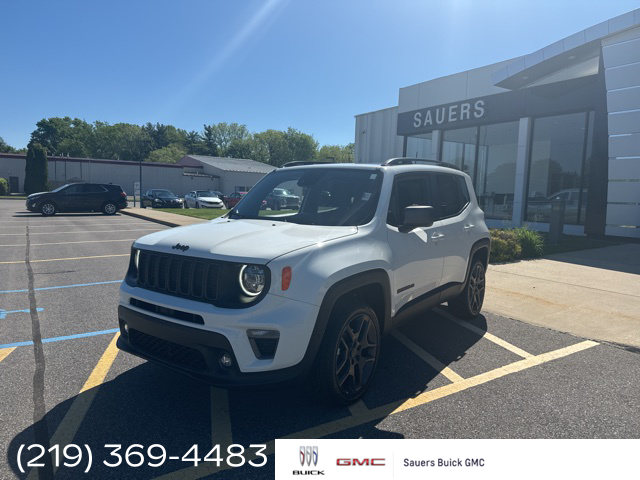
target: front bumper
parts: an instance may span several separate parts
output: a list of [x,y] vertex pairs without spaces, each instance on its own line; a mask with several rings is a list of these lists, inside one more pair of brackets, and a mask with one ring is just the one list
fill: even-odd
[[[268,295],[254,307],[243,309],[222,309],[212,305],[170,296],[123,284],[121,290],[121,301],[118,310],[121,335],[117,345],[120,349],[146,359],[151,360],[217,386],[264,385],[292,381],[302,377],[308,372],[314,355],[306,355],[319,311],[318,307],[272,295]],[[258,359],[247,335],[247,329],[272,329],[280,332],[277,350],[273,359]],[[196,324],[147,312],[129,304],[132,297],[155,305],[198,315],[204,320],[204,325]],[[233,360],[232,367],[224,368],[219,360],[223,353],[228,353]],[[128,334],[124,328],[124,322],[128,325]]]

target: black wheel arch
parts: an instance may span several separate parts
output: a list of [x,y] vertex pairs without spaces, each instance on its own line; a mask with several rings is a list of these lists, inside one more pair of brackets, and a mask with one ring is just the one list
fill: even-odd
[[323,299],[303,362],[305,375],[310,370],[325,334],[332,312],[338,303],[356,295],[370,306],[377,315],[380,326],[380,330],[383,335],[389,331],[391,326],[391,289],[390,282],[387,272],[382,269],[375,269],[362,272],[337,282],[329,288]]
[[490,238],[483,238],[474,243],[471,249],[466,271],[465,278],[463,285],[466,285],[473,263],[476,258],[480,258],[486,270],[489,262],[490,252]]

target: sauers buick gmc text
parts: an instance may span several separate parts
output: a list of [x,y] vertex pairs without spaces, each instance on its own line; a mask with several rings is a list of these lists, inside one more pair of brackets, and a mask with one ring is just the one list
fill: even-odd
[[[359,164],[288,165],[265,176],[226,216],[206,223],[149,234],[133,243],[129,268],[120,291],[118,348],[178,370],[218,386],[258,385],[305,379],[315,395],[327,402],[347,404],[360,398],[371,383],[378,362],[382,337],[402,320],[445,301],[459,317],[473,317],[479,313],[483,302],[490,241],[483,213],[478,206],[469,176],[449,166],[426,160],[398,158],[379,166]],[[283,189],[300,198],[300,207],[294,210],[261,210],[262,202],[276,189]]]

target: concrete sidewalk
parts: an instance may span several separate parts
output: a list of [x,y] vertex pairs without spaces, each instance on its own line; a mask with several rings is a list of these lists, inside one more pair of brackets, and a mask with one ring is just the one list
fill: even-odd
[[[629,345],[640,348],[640,244],[626,244],[616,246],[551,255],[542,259],[499,265],[489,265],[487,277],[487,291],[483,310],[514,319],[591,339]],[[155,211],[151,209],[127,208],[120,213],[146,219],[170,226],[180,226],[201,223],[205,220],[177,214]]]
[[621,245],[548,256],[542,259],[499,265],[490,265],[487,276],[487,291],[483,310],[586,338],[640,347],[640,244],[625,244]]
[[131,216],[148,220],[168,226],[173,227],[190,225],[207,222],[206,220],[179,214],[169,213],[145,208],[127,207],[126,209],[120,210],[120,213]]

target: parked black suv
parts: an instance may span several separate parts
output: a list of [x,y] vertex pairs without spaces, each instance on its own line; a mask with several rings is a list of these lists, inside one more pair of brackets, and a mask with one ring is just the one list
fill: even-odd
[[51,216],[58,212],[73,212],[100,211],[107,215],[113,215],[119,210],[127,207],[127,195],[119,185],[91,183],[73,183],[61,186],[50,192],[41,192],[28,195],[26,202],[26,208],[33,212],[39,212],[46,216]]

